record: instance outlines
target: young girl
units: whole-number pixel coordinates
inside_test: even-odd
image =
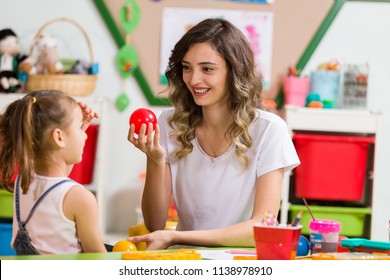
[[[145,224],[152,233],[147,235],[128,238],[133,242],[146,241],[149,249],[165,248],[174,244],[185,244],[203,246],[254,246],[253,224],[261,220],[265,211],[277,216],[280,206],[282,185],[284,174],[299,164],[299,160],[288,132],[286,124],[279,116],[261,109],[262,80],[256,68],[253,52],[243,33],[231,23],[223,19],[206,19],[193,27],[178,41],[171,53],[166,74],[168,81],[169,98],[174,108],[166,109],[161,115],[154,134],[152,124],[142,126],[138,138],[134,138],[134,124],[129,128],[128,141],[147,155],[146,181],[143,194],[142,207]],[[171,193],[174,197],[179,219],[177,231],[164,231]]]
[[[18,171],[18,177],[13,188],[8,187],[14,194],[13,235],[11,243],[18,255],[29,254],[70,254],[84,252],[106,252],[98,224],[98,211],[96,199],[92,193],[76,182],[70,180],[68,176],[74,164],[81,161],[84,146],[87,138],[86,131],[92,119],[99,116],[84,104],[78,103],[72,98],[63,92],[52,90],[30,92],[22,98],[11,103],[0,117],[0,184],[6,186],[13,174]]]

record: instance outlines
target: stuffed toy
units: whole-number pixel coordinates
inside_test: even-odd
[[[81,60],[76,60],[76,61],[69,71],[67,72],[70,74],[88,74],[89,72],[90,67],[90,63],[84,60],[80,59]]]
[[[25,55],[20,54],[21,50],[18,38],[16,34],[10,29],[4,29],[0,31],[0,92],[10,93],[16,91],[22,87],[22,83],[19,79],[19,72],[25,72],[27,73],[31,71],[33,67],[31,60]]]
[[[60,61],[58,52],[57,47],[57,40],[51,35],[41,35],[36,39],[35,44],[38,50],[38,57],[35,66],[37,74],[64,74],[64,66]]]

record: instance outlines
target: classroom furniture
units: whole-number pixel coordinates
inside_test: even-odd
[[[373,166],[377,166],[378,156],[383,149],[384,142],[382,141],[381,116],[380,112],[376,112],[368,110],[325,109],[315,109],[292,106],[286,106],[286,121],[291,135],[293,138],[295,133],[306,133],[310,135],[314,133],[331,133],[334,135],[369,135],[375,139],[374,148],[374,159]],[[344,212],[349,208],[339,208],[330,206],[331,197],[326,197],[322,199],[324,206],[319,205],[317,209],[318,218],[323,218],[324,212],[326,217],[335,217],[334,220],[346,218],[346,233],[355,236],[360,234],[359,230],[364,226],[364,219],[371,213],[369,221],[370,232],[368,237],[374,240],[381,240],[385,226],[382,222],[381,211],[381,205],[384,201],[381,195],[385,189],[387,185],[380,184],[376,177],[375,169],[365,174],[372,174],[371,178],[364,178],[369,179],[364,186],[366,189],[363,195],[373,193],[359,200],[360,196],[351,200],[344,198],[337,198],[337,189],[334,193],[335,199],[331,202],[350,202],[356,200],[360,203],[359,207],[351,207],[350,211]],[[285,178],[283,189],[281,209],[281,223],[288,223],[288,214],[290,207],[294,215],[300,210],[305,210],[305,206],[292,205],[291,200],[291,183],[292,176],[288,173]],[[310,164],[315,165],[321,163],[321,158],[313,158]],[[348,225],[350,219],[344,215],[353,215],[353,225]],[[334,162],[334,165],[342,169],[344,162]],[[323,174],[331,177],[335,174],[326,174],[326,169]],[[356,222],[358,228],[354,230],[351,226],[356,226]],[[340,185],[335,188],[344,188]],[[345,160],[349,161],[346,154]],[[349,180],[355,180],[352,176]],[[307,232],[303,228],[303,233]]]
[[[201,254],[203,260],[231,260],[235,257],[245,257],[254,259],[255,255],[255,248],[242,248],[222,247],[210,248],[202,247],[198,247],[174,246],[176,247],[168,250],[178,250],[185,249],[194,250],[196,253]],[[12,256],[0,256],[0,260],[121,260],[122,252],[109,252],[107,253],[85,253],[62,255],[34,255]],[[164,250],[157,250],[156,253],[166,253],[170,251]],[[144,250],[139,252],[145,252]]]
[[[184,249],[194,250],[196,253],[201,255],[201,260],[256,260],[256,253],[255,248],[246,248],[218,247],[214,248],[198,247],[183,247],[181,248],[171,249],[178,251]],[[62,255],[34,255],[12,256],[0,256],[0,260],[122,260],[122,252],[110,252],[108,253],[85,253]],[[385,254],[375,254],[356,252],[346,252],[342,253],[325,253],[296,258],[296,260],[303,260],[307,259],[318,260],[341,260],[364,259],[369,260],[376,259],[389,260],[390,256]],[[170,253],[166,250],[158,250],[154,253]]]
[[[99,114],[100,118],[92,121],[92,125],[99,125],[98,137],[96,145],[96,150],[93,177],[90,184],[83,185],[96,194],[98,205],[100,229],[104,238],[107,234],[106,221],[107,203],[107,196],[105,190],[107,184],[105,176],[105,169],[107,165],[107,153],[109,152],[108,145],[109,134],[108,132],[109,126],[107,110],[108,110],[108,102],[106,98],[102,97],[79,97],[73,96],[76,100],[87,104],[95,110]],[[7,106],[14,101],[21,98],[26,94],[22,93],[16,93],[8,94],[0,93],[0,113],[4,111]],[[7,210],[1,210],[11,214],[11,216],[6,218],[12,218],[12,208]],[[7,205],[12,207],[12,203]],[[0,241],[1,245],[3,243],[1,239]]]

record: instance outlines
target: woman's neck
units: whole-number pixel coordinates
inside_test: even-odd
[[[225,133],[227,129],[233,121],[233,117],[227,108],[223,108],[213,109],[203,108],[203,119],[202,124],[201,124],[203,128],[208,130],[212,130],[219,134],[221,133]]]

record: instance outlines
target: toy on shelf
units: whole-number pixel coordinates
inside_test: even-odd
[[[32,64],[26,55],[21,54],[21,49],[18,38],[15,32],[11,29],[4,29],[0,31],[0,92],[5,92],[7,93],[14,92],[22,88],[23,82],[20,76],[20,72],[29,72],[32,68]]]
[[[39,54],[36,63],[35,62],[36,73],[41,74],[64,74],[64,67],[60,60],[58,51],[57,46],[58,48],[58,43],[56,39],[53,35],[45,35],[41,34],[36,40],[33,44],[37,47]]]
[[[277,108],[277,103],[272,99],[263,99],[262,101],[262,105],[267,109],[271,111],[276,112]]]
[[[26,86],[27,91],[31,91],[45,89],[51,89],[60,90],[70,95],[81,96],[85,96],[89,95],[94,91],[96,84],[98,69],[98,64],[94,62],[94,56],[91,42],[85,30],[78,23],[71,19],[67,18],[60,18],[47,21],[38,31],[30,48],[29,56],[33,59],[33,57],[37,57],[34,71],[28,74]],[[83,35],[89,51],[89,61],[87,64],[80,59],[70,60],[61,59],[57,51],[57,42],[54,38],[43,34],[44,31],[48,26],[60,22],[70,23],[75,26]],[[66,61],[67,66],[61,61]],[[38,51],[38,56],[35,55]]]
[[[338,99],[340,78],[340,74],[339,63],[337,60],[334,60],[329,62],[320,64],[316,71],[312,71],[310,77],[310,93],[316,93],[320,95],[324,108],[332,108],[336,107]]]

